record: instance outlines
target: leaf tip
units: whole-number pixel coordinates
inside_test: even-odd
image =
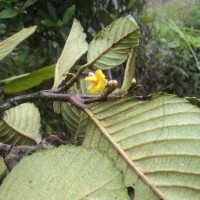
[[[138,28],[138,25],[136,21],[133,16],[129,15],[127,16]]]

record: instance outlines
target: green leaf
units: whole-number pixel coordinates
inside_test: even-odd
[[[21,42],[28,37],[33,33],[35,32],[36,28],[36,26],[32,26],[32,27],[22,29],[22,30],[12,36],[1,42],[0,43],[0,60],[1,60],[6,56]]]
[[[116,100],[109,100],[104,103],[98,103],[93,105],[86,111],[90,117],[86,132],[86,137],[84,142],[84,146],[90,148],[96,148],[102,151],[112,158],[118,168],[124,172],[125,181],[125,185],[134,187],[135,192],[135,196],[134,200],[143,199],[141,200],[153,199],[186,200],[190,199],[195,200],[200,200],[200,133],[200,110],[195,106],[190,104],[187,100],[179,98],[173,95],[169,95],[157,94],[145,100],[140,100],[136,98],[128,97]]]
[[[37,2],[39,0],[28,0],[24,3],[23,8],[24,9],[25,9],[31,6]]]
[[[37,200],[49,199],[64,200],[62,199],[75,200],[88,199],[93,200],[97,199],[106,200],[124,200],[129,199],[126,189],[123,183],[123,177],[120,171],[116,169],[113,163],[104,155],[95,150],[89,150],[82,147],[62,146],[62,147],[51,149],[47,151],[41,151],[29,156],[27,156],[21,160],[19,164],[11,171],[4,180],[0,188],[1,198],[7,200],[13,199],[17,200],[26,199],[39,199]]]
[[[87,124],[88,116],[84,112],[80,110],[68,103],[62,103],[62,107],[61,107],[63,119],[64,119],[64,123],[65,123],[67,127],[69,132],[74,136],[74,141],[78,140],[82,142],[85,135],[86,128]],[[76,83],[70,88],[68,93],[73,94],[85,94],[86,92],[86,83],[84,79],[81,79],[79,84]]]
[[[97,34],[89,45],[88,53],[87,58],[88,58],[88,62],[92,62],[95,67],[97,68],[104,69],[108,69],[117,66],[121,64],[127,59],[128,55],[133,49],[139,45],[139,41],[140,35],[139,29],[133,17],[129,16],[125,17],[123,17],[115,21],[100,32]]]
[[[54,77],[55,65],[56,64],[49,66],[40,69],[34,72],[27,74],[23,76],[21,75],[14,78],[10,78],[11,80],[8,79],[4,80],[5,81],[7,80],[7,82],[3,89],[5,93],[15,93],[23,91],[31,88],[36,86],[40,84],[44,81],[46,80]]]
[[[72,5],[72,6],[66,9],[63,15],[63,17],[62,21],[64,25],[68,23],[72,17],[75,11],[75,7],[76,9],[75,5]]]
[[[113,20],[113,19],[108,11],[103,9],[99,9],[98,13],[99,15],[100,20],[103,24],[105,26],[109,25]]]
[[[57,101],[54,101],[53,104],[53,109],[56,114],[60,114],[61,112],[61,102]]]
[[[47,8],[50,15],[53,20],[56,21],[58,20],[58,17],[57,12],[55,8],[52,3],[48,2],[47,3]]]
[[[18,11],[14,9],[10,8],[8,8],[4,9],[4,10],[0,12],[0,19],[5,19],[12,18],[18,15]]]
[[[132,9],[136,1],[137,0],[129,0],[128,4],[127,9],[130,10]]]
[[[5,112],[3,117],[0,122],[0,142],[8,144],[16,145],[17,144],[31,144],[38,143],[41,141],[40,128],[40,115],[38,109],[31,103],[25,103],[10,109]]]
[[[200,108],[200,99],[199,99],[195,97],[185,97],[185,99],[187,99],[191,104],[195,105]]]
[[[57,25],[54,21],[47,19],[43,20],[42,19],[41,23],[46,26],[49,27],[57,27]]]
[[[129,56],[126,66],[124,76],[123,83],[121,88],[123,89],[121,90],[127,90],[131,87],[132,83],[132,78],[134,77],[135,73],[135,69],[136,59],[137,53],[136,49],[133,49]]]
[[[16,75],[18,76],[13,76],[9,78],[3,79],[5,80],[0,80],[0,83],[2,83],[6,84],[16,79],[18,79],[22,77],[24,77],[30,74],[31,73],[25,73],[27,74]]]
[[[61,55],[57,63],[55,73],[55,78],[53,88],[57,88],[60,84],[66,77],[64,74],[67,74],[71,68],[80,57],[87,51],[88,47],[88,45],[85,39],[86,38],[86,34],[83,31],[83,29],[80,23],[75,19],[74,19],[72,27],[69,35]]]

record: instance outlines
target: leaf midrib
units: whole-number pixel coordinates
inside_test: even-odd
[[[111,49],[116,45],[118,44],[127,37],[137,31],[139,30],[137,29],[136,29],[132,31],[122,37],[114,42],[104,50],[100,53],[99,54],[98,56],[89,62],[90,64],[90,65],[97,61],[99,59]]]
[[[90,110],[86,109],[85,111],[90,117],[96,125],[100,130],[101,132],[107,140],[111,143],[114,148],[124,159],[127,164],[131,167],[133,171],[135,171],[142,180],[153,190],[158,197],[164,200],[168,200],[167,199],[161,192],[152,182],[135,164],[134,162],[130,160],[130,159],[127,155],[119,145],[120,144],[116,143],[103,126],[101,126],[100,121],[96,117]]]

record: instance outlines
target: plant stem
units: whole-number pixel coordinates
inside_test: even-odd
[[[80,75],[84,70],[85,69],[91,66],[95,61],[96,60],[92,60],[92,61],[85,64],[81,66],[79,70],[78,70],[76,74],[75,73],[73,77],[72,75],[72,78],[66,83],[64,83],[66,84],[60,87],[61,88],[56,89],[48,90],[53,93],[58,93],[68,89],[78,80],[78,78]]]
[[[84,70],[85,69],[89,67],[105,54],[110,50],[116,45],[120,43],[123,40],[135,32],[139,30],[137,29],[134,30],[127,34],[122,37],[114,42],[104,50],[100,53],[99,54],[99,55],[89,62],[81,66],[80,68],[74,76],[66,83],[65,84],[65,85],[57,89],[50,90],[51,92],[58,93],[65,90],[69,89],[77,80],[80,75]]]
[[[70,97],[73,95],[65,94],[57,94],[44,91],[39,91],[41,92],[38,92],[26,95],[18,96],[14,97],[10,99],[6,102],[4,104],[0,105],[0,115],[2,115],[4,111],[5,111],[11,108],[19,105],[26,102],[33,101],[42,100],[46,100],[63,101],[70,102]]]
[[[4,112],[9,109],[24,103],[29,102],[42,100],[43,101],[57,101],[68,102],[72,104],[74,106],[83,111],[87,108],[86,104],[103,101],[109,98],[117,98],[121,97],[117,94],[111,94],[109,90],[106,90],[104,95],[88,95],[82,94],[84,95],[73,94],[69,94],[55,93],[47,91],[41,91],[34,93],[26,95],[17,96],[7,100],[7,102],[6,102],[1,105],[0,106],[0,116],[2,117]]]

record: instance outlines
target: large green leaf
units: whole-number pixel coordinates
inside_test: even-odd
[[[123,182],[123,178],[122,174],[107,157],[96,150],[89,150],[82,147],[63,146],[61,147],[52,149],[45,151],[38,152],[30,156],[25,157],[20,162],[4,180],[0,188],[0,199],[9,200],[13,199],[17,200],[26,199],[34,200],[36,199],[40,200],[49,199],[64,200],[62,199],[75,200],[88,199],[93,200],[97,199],[106,200],[124,200],[129,199],[126,189]]]
[[[14,93],[23,91],[31,88],[36,86],[40,84],[44,81],[46,80],[54,77],[55,65],[56,64],[49,66],[40,69],[29,74],[27,74],[23,76],[22,75],[18,77],[8,79],[4,80],[7,82],[5,86],[4,87],[4,92],[7,93]]]
[[[64,74],[67,74],[78,59],[87,51],[88,47],[88,45],[85,39],[86,38],[86,34],[83,31],[83,29],[80,23],[79,23],[75,18],[72,26],[71,31],[69,35],[61,55],[57,63],[55,73],[55,78],[53,88],[57,88],[62,82],[66,77]]]
[[[79,139],[82,141],[84,136],[85,136],[86,127],[88,118],[87,114],[80,110],[68,103],[62,103],[62,109],[61,107],[62,113],[62,115],[65,123],[68,128],[69,132],[73,135],[75,140]],[[69,93],[72,94],[85,94],[86,92],[86,84],[85,80],[82,79],[81,78],[80,83],[76,83],[70,88]]]
[[[93,62],[94,66],[97,68],[104,69],[108,69],[121,64],[127,59],[128,54],[133,48],[138,46],[139,45],[139,41],[140,33],[137,24],[132,16],[126,16],[128,17],[123,17],[115,21],[100,32],[97,34],[89,45],[88,53],[87,58],[88,58],[88,62]]]
[[[10,109],[5,112],[3,117],[0,122],[0,142],[10,144],[16,145],[17,144],[31,144],[38,143],[41,141],[40,128],[40,115],[38,109],[31,103],[25,103]]]
[[[6,56],[21,42],[33,33],[35,32],[36,28],[36,26],[32,26],[32,27],[22,29],[22,30],[12,36],[1,42],[0,43],[0,60],[1,60]]]
[[[85,140],[83,144],[86,147],[94,147],[104,152],[113,159],[117,167],[124,172],[125,182],[126,186],[132,186],[135,190],[135,196],[134,200],[143,199],[143,200],[152,199],[186,200],[190,199],[195,200],[200,200],[200,110],[195,106],[190,104],[187,100],[179,98],[173,95],[167,95],[159,94],[150,97],[147,101],[143,101],[128,97],[116,100],[110,100],[104,103],[92,105],[87,112],[90,116],[90,120],[87,127]]]

